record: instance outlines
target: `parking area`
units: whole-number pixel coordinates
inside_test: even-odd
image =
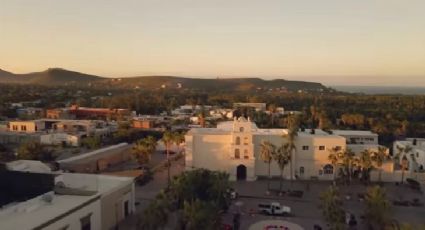
[[[232,224],[234,213],[241,213],[240,229],[247,229],[255,223],[265,220],[282,220],[291,222],[299,225],[305,229],[313,229],[313,225],[320,225],[325,230],[326,224],[323,219],[321,210],[319,209],[321,192],[327,189],[331,182],[308,181],[295,181],[291,184],[288,180],[283,183],[283,190],[286,191],[290,189],[300,191],[303,193],[302,197],[297,197],[291,196],[287,193],[280,197],[277,192],[266,195],[267,181],[261,180],[262,181],[244,182],[233,182],[233,186],[239,194],[239,198],[234,202],[229,210],[222,218],[225,223]],[[424,194],[413,190],[404,185],[384,184],[390,202],[397,201],[402,201],[411,204],[415,199],[419,205],[400,206],[402,205],[391,205],[394,219],[401,223],[409,223],[415,225],[424,224],[423,214],[425,210],[424,206],[419,204],[424,202]],[[362,217],[365,209],[365,205],[361,198],[365,194],[367,187],[361,184],[353,184],[349,186],[340,186],[340,191],[344,198],[344,206],[345,210],[355,215],[359,224],[356,229],[365,229],[362,225]],[[258,213],[258,203],[278,202],[291,208],[291,216],[268,216]],[[277,190],[280,182],[276,180],[271,182],[271,188]]]

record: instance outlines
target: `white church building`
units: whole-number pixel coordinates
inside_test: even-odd
[[[216,128],[193,128],[185,135],[186,145],[186,152],[185,161],[187,169],[205,168],[207,169],[224,171],[230,174],[230,180],[255,180],[259,176],[268,176],[268,167],[259,156],[262,141],[268,141],[279,147],[287,141],[284,137],[287,133],[287,129],[260,129],[252,122],[243,118],[239,118],[232,121],[223,122],[218,124]],[[317,129],[312,132],[308,129],[303,131],[299,131],[296,140],[296,152],[293,156],[292,162],[293,176],[302,179],[312,179],[329,180],[333,178],[333,167],[328,160],[329,150],[335,147],[345,149],[346,147],[346,140],[344,137],[326,132]],[[271,172],[272,176],[280,176],[280,170],[274,161],[271,166]],[[289,164],[285,167],[284,174],[286,178],[290,178],[290,168]]]

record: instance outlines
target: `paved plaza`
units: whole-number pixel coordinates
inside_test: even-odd
[[[261,180],[262,181],[244,182],[235,182],[232,184],[238,192],[240,196],[238,200],[239,206],[233,205],[226,214],[223,219],[225,223],[232,224],[233,213],[241,212],[241,229],[247,229],[255,223],[264,220],[279,220],[293,222],[305,229],[313,229],[313,225],[319,225],[326,229],[326,224],[323,219],[321,211],[319,208],[320,202],[319,198],[320,194],[330,186],[332,182],[324,182],[316,181],[312,182],[302,181],[293,182],[292,185],[289,181],[285,181],[283,185],[284,190],[292,189],[293,190],[301,190],[305,193],[302,198],[297,198],[285,196],[279,196],[276,192],[266,196],[267,181]],[[350,200],[344,200],[344,208],[355,215],[359,223],[358,227],[353,229],[365,229],[362,226],[362,218],[365,206],[364,202],[359,200],[358,194],[364,194],[366,190],[366,186],[359,184],[353,184],[349,186],[339,186],[340,190],[344,197],[350,197]],[[399,223],[408,223],[416,225],[425,223],[423,216],[425,212],[425,207],[402,207],[391,205],[394,217]],[[397,200],[409,200],[418,199],[423,203],[425,199],[423,194],[412,190],[406,186],[395,186],[395,184],[384,184],[390,201]],[[283,205],[291,207],[292,211],[292,215],[288,217],[275,217],[258,214],[257,209],[259,203],[265,203],[273,201],[279,202]],[[272,189],[278,189],[279,183],[277,180],[272,182]]]

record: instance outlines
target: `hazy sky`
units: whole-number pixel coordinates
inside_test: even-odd
[[[211,0],[8,0],[0,0],[0,68],[19,73],[44,70],[49,67],[59,67],[106,76],[129,76],[158,74],[213,77],[244,76],[257,76],[267,78],[282,78],[319,81],[328,84],[346,84],[425,85],[425,0]]]

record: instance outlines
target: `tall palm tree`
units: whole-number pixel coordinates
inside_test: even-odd
[[[284,169],[287,164],[291,162],[291,148],[289,144],[287,143],[282,145],[281,145],[274,154],[273,157],[274,161],[275,160],[279,167],[280,171],[280,192],[282,192],[282,188],[283,176]]]
[[[273,129],[274,126],[274,119],[277,107],[276,109],[276,106],[274,104],[270,104],[268,107],[268,111],[270,112],[271,118],[271,125]]]
[[[355,155],[353,151],[351,149],[347,148],[346,150],[342,151],[340,157],[342,160],[342,164],[345,169],[345,173],[348,178],[348,182],[351,182],[352,176],[352,170],[354,165],[356,161]]]
[[[163,135],[162,140],[165,146],[166,150],[167,165],[167,169],[168,187],[170,184],[171,179],[170,168],[170,149],[172,145],[175,141],[175,133],[168,131],[166,131]]]
[[[397,147],[397,152],[394,158],[396,161],[398,165],[400,165],[402,172],[401,184],[402,183],[404,183],[405,171],[408,169],[409,165],[409,161],[407,158],[407,154],[410,154],[412,147],[408,145],[407,145],[404,147],[398,146],[397,144],[396,149]],[[410,155],[413,156],[414,158],[414,155]]]
[[[341,153],[340,149],[336,147],[333,147],[333,148],[329,150],[328,160],[330,161],[333,167],[333,178],[334,182],[336,178],[337,167],[340,161],[339,156],[340,158]]]
[[[260,157],[262,161],[268,165],[268,174],[267,193],[271,192],[270,191],[270,187],[271,173],[270,169],[271,167],[271,163],[273,159],[273,155],[275,154],[276,145],[275,147],[271,142],[267,141],[263,141],[261,144],[260,149]]]
[[[391,218],[391,212],[390,207],[391,207],[386,195],[385,189],[379,186],[368,187],[365,199],[366,209],[365,214],[365,218],[368,224],[371,229],[383,229],[386,223],[388,223]]]
[[[299,123],[299,119],[297,115],[292,115],[288,117],[288,134],[283,136],[287,139],[288,149],[290,153],[290,176],[291,184],[292,186],[293,174],[293,168],[292,159],[294,159],[294,151],[296,154],[296,144],[295,146],[297,136],[298,136]]]
[[[180,145],[183,143],[184,143],[185,139],[185,137],[183,133],[177,132],[175,133],[174,134],[174,142],[177,146],[179,150],[180,153],[181,151]]]
[[[382,166],[385,160],[388,158],[387,149],[386,147],[379,146],[377,151],[375,151],[372,155],[372,160],[376,165],[379,169],[379,172],[378,181],[381,182]]]
[[[365,150],[361,152],[357,162],[358,162],[359,166],[360,166],[362,175],[362,179],[365,180],[366,183],[368,183],[370,178],[370,172],[373,168],[373,164],[372,157],[373,152],[368,149]]]

